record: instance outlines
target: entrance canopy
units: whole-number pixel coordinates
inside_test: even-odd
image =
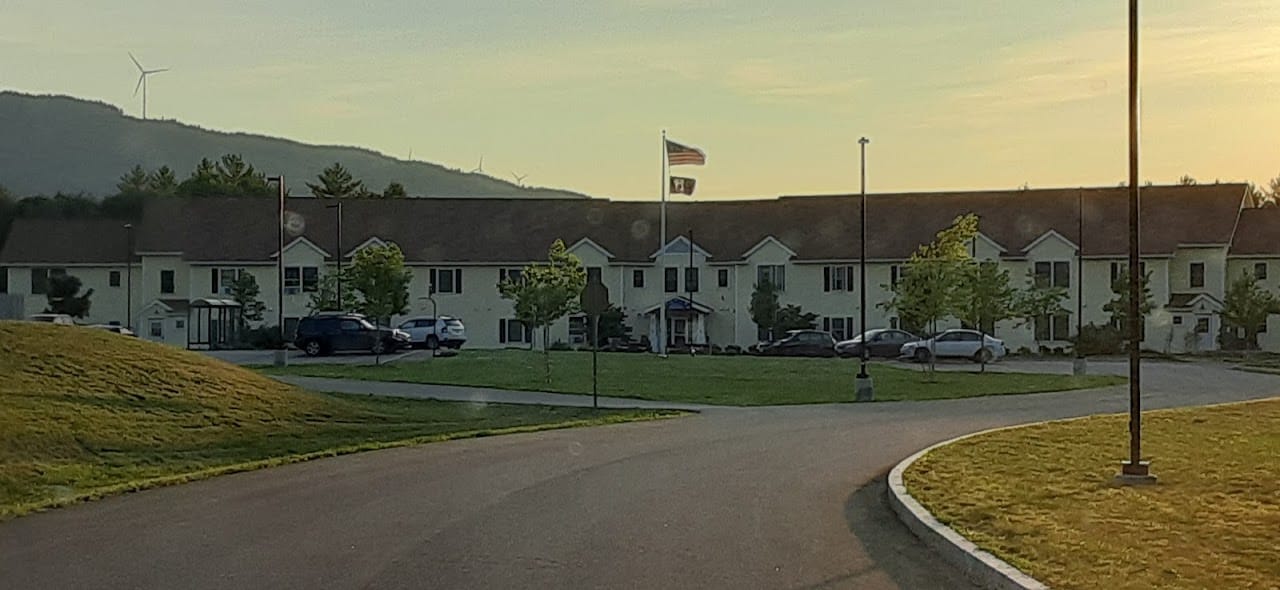
[[[696,301],[691,301],[685,297],[676,297],[665,302],[667,312],[692,312],[700,314],[709,314],[713,313],[713,308]],[[642,312],[646,315],[658,313],[661,303],[647,308]]]

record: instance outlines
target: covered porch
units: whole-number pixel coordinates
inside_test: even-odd
[[[681,348],[691,346],[708,346],[707,331],[707,323],[714,310],[710,307],[682,296],[675,296],[662,303],[654,305],[642,311],[649,321],[649,338],[655,352],[659,351],[658,344],[661,340],[660,308],[665,304],[667,328],[667,348]]]

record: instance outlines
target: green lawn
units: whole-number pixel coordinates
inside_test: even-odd
[[[602,395],[664,401],[746,406],[844,402],[852,401],[857,361],[838,359],[778,358],[739,356],[671,356],[665,359],[649,354],[601,353],[599,357],[599,390]],[[505,389],[587,394],[591,392],[591,353],[582,352],[552,352],[552,383],[544,383],[541,353],[517,350],[463,351],[459,356],[377,366],[297,365],[281,369],[265,368],[266,373],[341,378],[492,387]],[[878,400],[922,400],[1039,392],[1101,387],[1125,382],[1121,377],[955,372],[939,372],[931,377],[918,370],[877,364],[870,367]]]
[[[903,477],[910,493],[942,521],[967,538],[1055,589],[1123,589],[1280,588],[1280,403],[1279,399],[1240,404],[1149,412],[1144,419],[1144,449],[1159,483],[1148,487],[1117,487],[1111,482],[1128,450],[1127,415],[1101,416],[998,431],[960,441],[929,452],[907,470]]]
[[[670,412],[612,411],[534,406],[488,405],[310,393],[200,355],[92,329],[0,321],[0,520],[27,512],[110,494],[329,455],[454,438],[648,419],[674,415]]]

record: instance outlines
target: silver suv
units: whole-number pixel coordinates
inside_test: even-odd
[[[409,319],[400,324],[399,329],[409,333],[412,346],[436,349],[442,347],[458,349],[466,342],[465,327],[460,319],[448,316],[441,316],[437,318],[426,317]]]

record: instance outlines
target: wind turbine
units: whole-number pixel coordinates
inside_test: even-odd
[[[470,173],[479,173],[484,174],[483,165],[484,155],[480,156],[478,167],[470,171]]]
[[[129,56],[141,74],[135,87],[134,96],[138,94],[139,87],[142,91],[142,118],[145,120],[147,116],[146,108],[147,104],[147,77],[153,74],[168,71],[170,68],[163,68],[150,70],[144,69],[130,51]]]
[[[523,175],[516,174],[513,170],[512,175],[515,179],[518,186],[523,187],[524,185],[523,181],[528,176],[527,174]]]

